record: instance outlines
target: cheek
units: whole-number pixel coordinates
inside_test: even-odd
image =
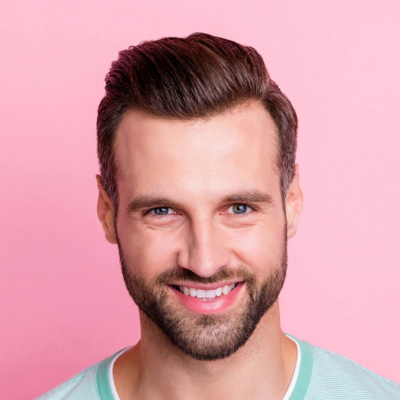
[[[230,243],[231,253],[234,257],[233,261],[233,265],[240,264],[244,264],[248,266],[253,273],[258,273],[261,275],[269,275],[271,271],[280,266],[285,242],[285,235],[284,222],[272,225],[261,224],[254,226],[250,229],[243,231],[232,232],[230,236]]]
[[[177,252],[174,248],[176,245],[175,235],[170,232],[162,232],[146,227],[140,227],[139,224],[129,223],[121,223],[121,226],[118,226],[118,236],[125,260],[133,272],[145,278],[154,278],[154,276],[166,270],[176,266],[176,256]]]

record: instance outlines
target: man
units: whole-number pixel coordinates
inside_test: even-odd
[[[280,324],[278,297],[285,280],[287,264],[287,239],[295,235],[303,200],[295,157],[297,134],[297,116],[290,102],[270,78],[260,55],[252,48],[205,34],[194,34],[185,39],[169,38],[143,43],[121,52],[106,78],[106,93],[98,109],[98,153],[100,164],[98,214],[108,241],[118,245],[123,275],[128,291],[139,308],[142,334],[140,342],[87,369],[40,399],[118,399],[122,400],[183,399],[319,399],[400,399],[400,386],[374,374],[345,358],[283,333]]]

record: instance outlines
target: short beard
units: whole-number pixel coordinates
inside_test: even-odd
[[[198,360],[211,361],[225,358],[231,355],[244,345],[253,333],[261,319],[277,300],[282,289],[286,277],[287,265],[287,238],[285,229],[284,247],[280,263],[262,283],[258,282],[255,275],[249,273],[247,269],[233,269],[227,268],[208,278],[200,277],[188,269],[174,268],[161,273],[156,279],[148,283],[142,278],[133,273],[136,269],[134,265],[127,265],[119,241],[118,245],[123,277],[129,293],[134,301],[142,312],[153,321],[171,342],[186,354]],[[168,297],[168,283],[175,281],[195,282],[204,284],[219,282],[230,279],[244,281],[247,292],[247,300],[238,305],[238,311],[216,315],[197,315],[184,309],[179,310],[174,307]]]

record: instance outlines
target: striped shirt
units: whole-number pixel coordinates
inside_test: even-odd
[[[296,365],[292,380],[283,400],[400,400],[400,385],[394,382],[379,376],[349,359],[324,349],[314,346],[307,342],[299,340],[291,335],[286,335],[296,342],[298,352]],[[113,376],[113,366],[116,360],[127,348],[112,356],[84,370],[69,380],[38,398],[38,400],[120,400],[115,387]]]

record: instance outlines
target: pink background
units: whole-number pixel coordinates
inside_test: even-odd
[[[96,175],[95,131],[96,109],[103,94],[104,76],[119,51],[142,40],[174,35],[185,36],[195,31],[204,31],[251,45],[263,55],[270,73],[293,102],[300,119],[298,160],[300,167],[305,204],[298,235],[289,242],[289,274],[281,299],[283,330],[298,337],[339,353],[390,379],[400,381],[400,324],[399,320],[400,244],[400,85],[399,72],[400,4],[398,0],[260,1],[212,0],[193,1],[181,0],[144,2],[133,0],[111,1],[8,1],[0,4],[1,97],[0,146],[1,201],[0,280],[0,360],[1,398],[22,400],[32,398],[60,383],[82,369],[139,339],[138,314],[125,289],[120,272],[116,247],[106,242],[96,216]]]

